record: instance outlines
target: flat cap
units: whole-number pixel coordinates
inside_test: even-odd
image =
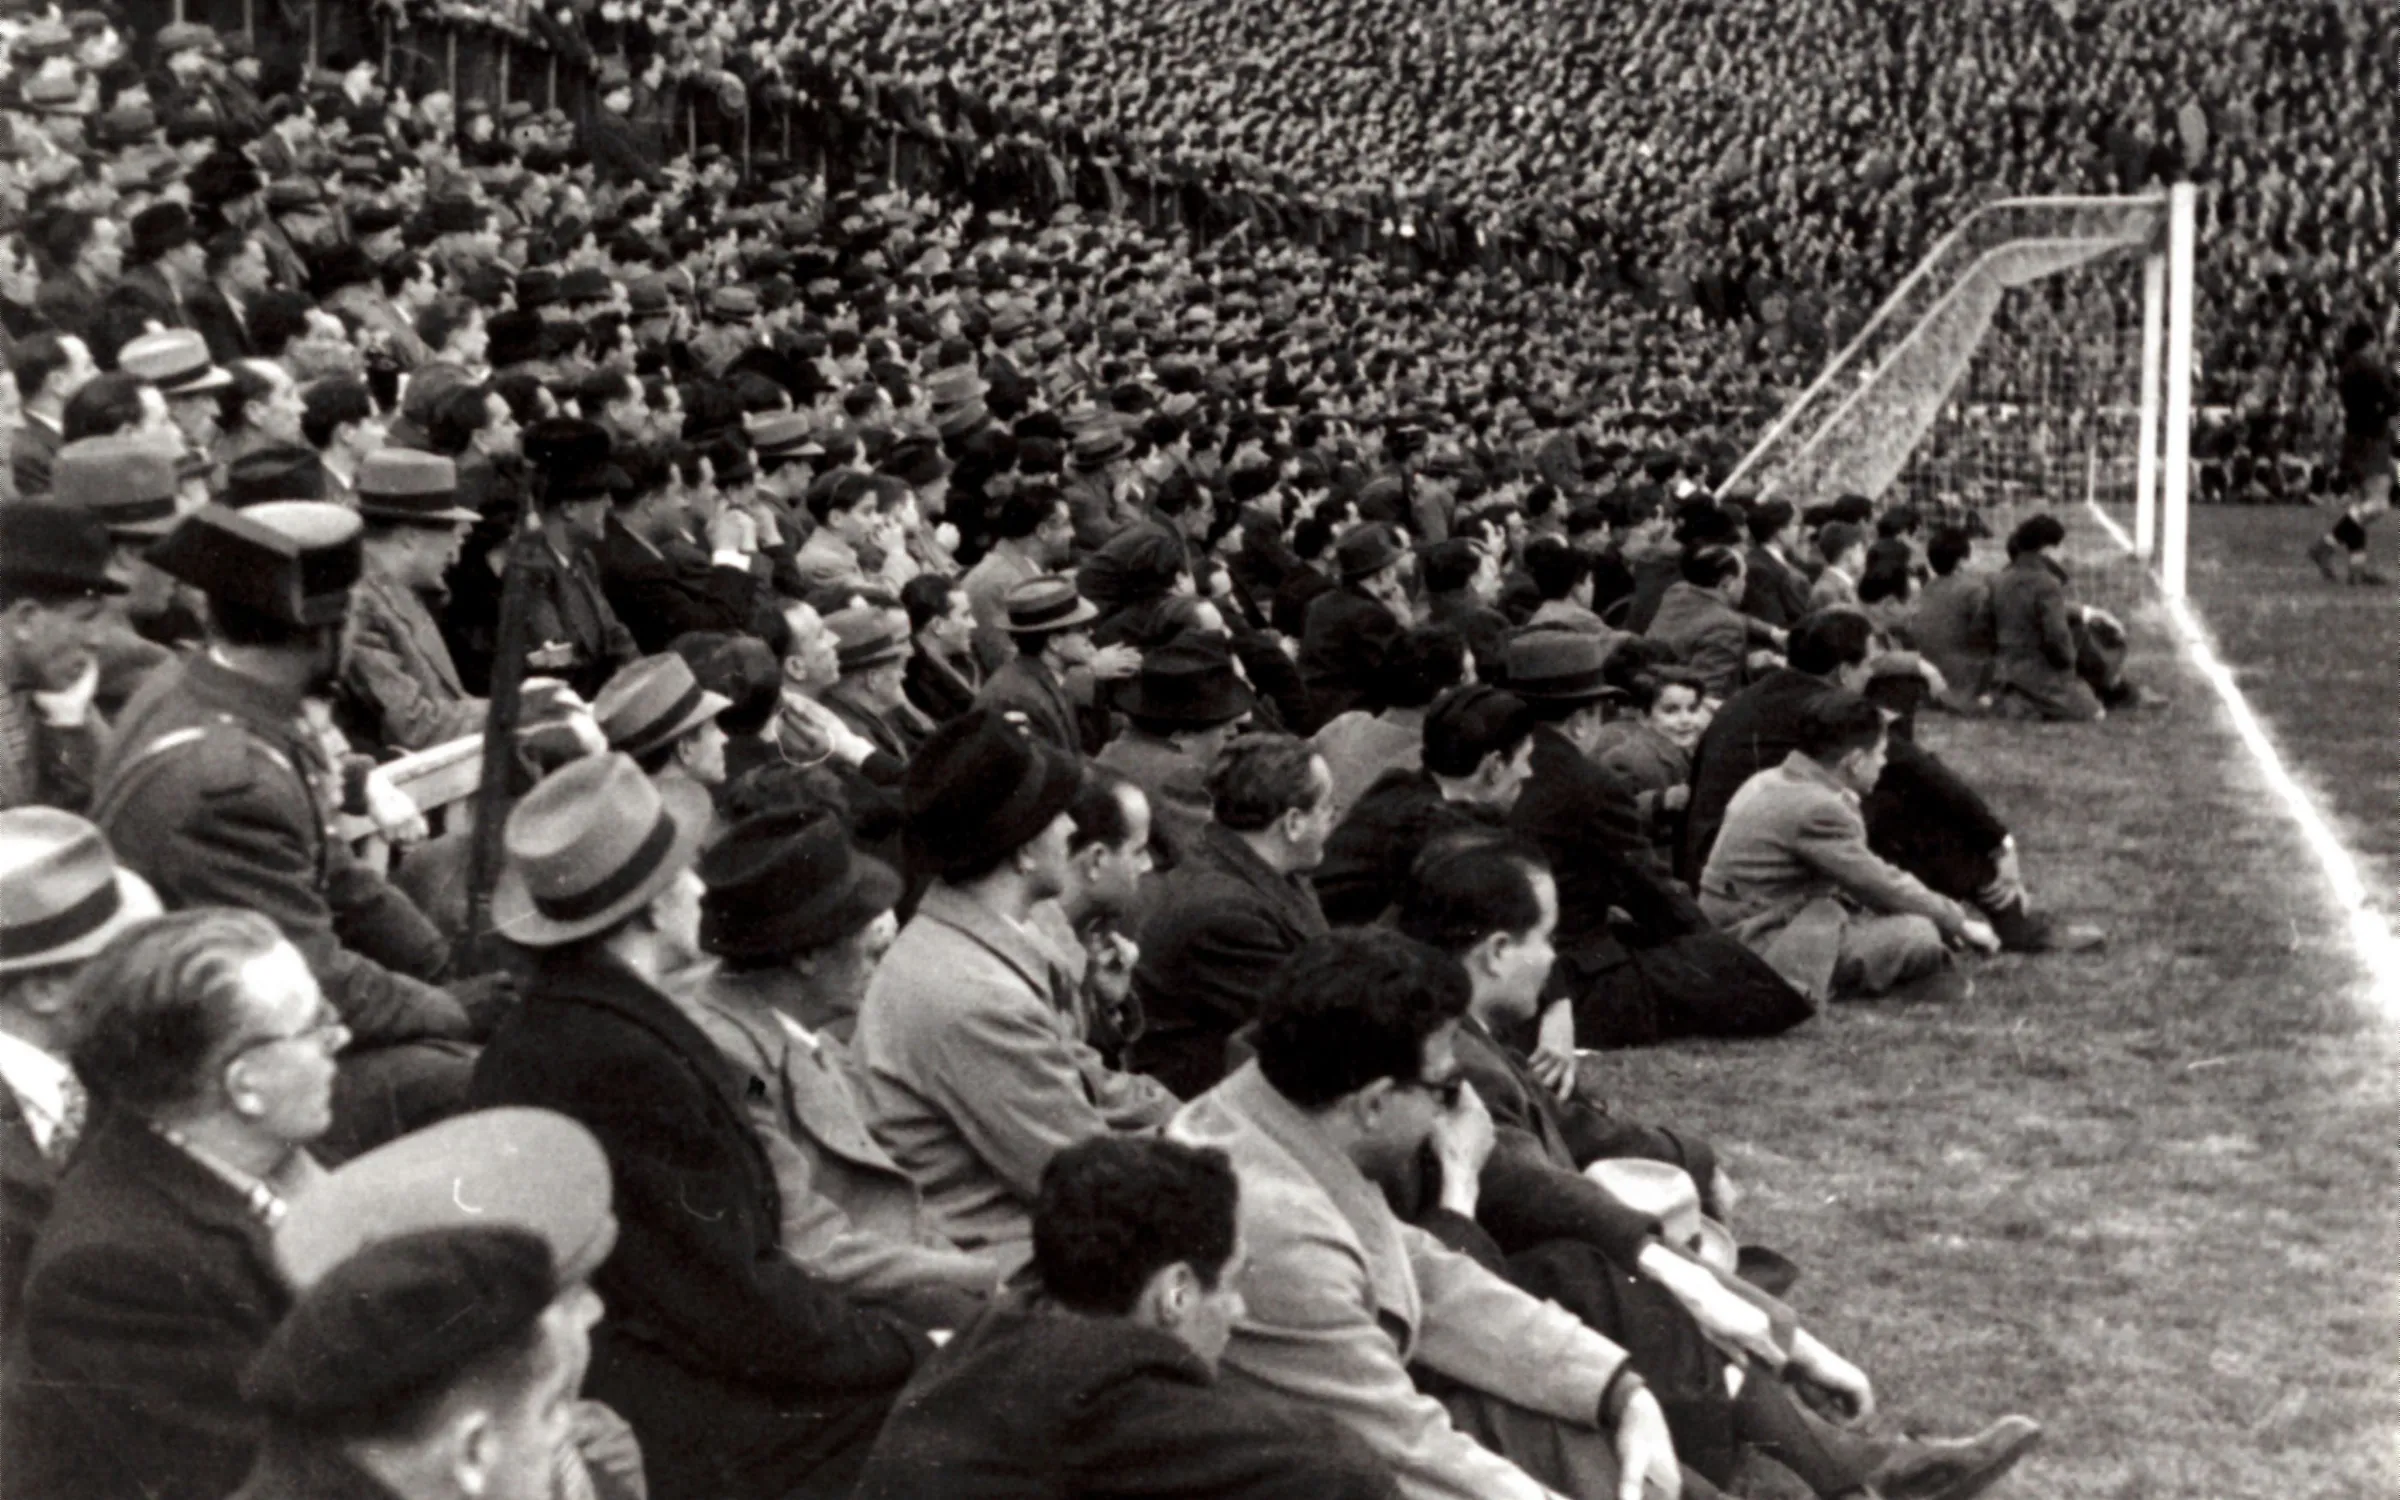
[[[212,504],[187,516],[147,554],[147,560],[170,575],[199,588],[213,600],[238,605],[293,626],[339,624],[346,612],[349,592],[360,573],[362,523],[356,514],[337,505],[305,501],[274,501],[243,510]]]
[[[295,1200],[273,1239],[277,1266],[293,1286],[305,1291],[367,1245],[409,1234],[479,1225],[503,1226],[532,1234],[548,1248],[548,1263],[562,1286],[586,1279],[607,1259],[617,1236],[608,1163],[600,1145],[584,1126],[560,1113],[536,1108],[505,1107],[469,1112],[410,1133],[343,1164],[307,1195]]]
[[[414,1233],[369,1244],[300,1296],[244,1372],[239,1386],[243,1398],[255,1408],[303,1427],[437,1393],[482,1360],[511,1346],[531,1329],[561,1288],[542,1239],[522,1229],[480,1224]]]

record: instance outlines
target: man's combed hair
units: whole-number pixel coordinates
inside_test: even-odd
[[[1033,1215],[1034,1266],[1045,1290],[1062,1305],[1087,1315],[1122,1317],[1132,1312],[1143,1290],[1157,1273],[1180,1263],[1189,1266],[1204,1287],[1214,1288],[1232,1255],[1237,1237],[1238,1180],[1225,1153],[1214,1148],[1192,1147],[1160,1138],[1105,1135],[1072,1145],[1054,1156],[1042,1174]]]
[[[1536,719],[1524,701],[1498,688],[1477,684],[1452,689],[1434,702],[1425,720],[1422,765],[1431,774],[1455,778],[1471,776],[1490,755],[1512,756],[1532,734]]]
[[[1071,854],[1098,844],[1114,850],[1123,846],[1132,833],[1124,796],[1129,789],[1136,789],[1130,780],[1108,768],[1087,763],[1076,795],[1068,810],[1072,826],[1069,841]]]
[[[1496,830],[1467,830],[1434,840],[1414,863],[1398,911],[1398,931],[1441,952],[1461,956],[1496,932],[1522,936],[1533,929],[1541,917],[1533,876],[1550,868],[1539,850],[1518,837]]]
[[[1412,1079],[1420,1075],[1424,1041],[1465,1013],[1472,990],[1465,971],[1454,958],[1400,933],[1376,929],[1339,931],[1308,943],[1274,974],[1262,998],[1256,1044],[1258,1065],[1269,1083],[1303,1109],[1321,1109],[1379,1079]]]
[[[83,1018],[68,1054],[77,1074],[96,1096],[141,1113],[187,1103],[203,1089],[202,1064],[235,1032],[242,1002],[241,968],[282,941],[277,927],[256,912],[204,906],[153,918],[129,928],[111,941],[77,977],[78,996],[68,1012]]]
[[[1792,670],[1824,677],[1843,667],[1862,664],[1870,653],[1875,627],[1863,613],[1843,606],[1814,611],[1793,626],[1787,642],[1787,660]]]
[[[1328,791],[1312,774],[1316,755],[1308,742],[1290,734],[1252,733],[1237,738],[1222,750],[1206,776],[1215,821],[1236,832],[1260,832],[1288,811],[1311,811]]]
[[[1822,764],[1831,764],[1852,751],[1870,749],[1887,733],[1882,711],[1855,693],[1835,690],[1814,697],[1807,703],[1797,736],[1799,750]]]

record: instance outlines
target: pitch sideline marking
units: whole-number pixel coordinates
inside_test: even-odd
[[[2213,689],[2258,770],[2299,831],[2347,919],[2354,947],[2369,976],[2368,999],[2388,1020],[2400,1022],[2400,938],[2372,904],[2355,856],[2345,847],[2313,797],[2291,775],[2267,731],[2215,650],[2206,628],[2185,599],[2159,597],[2192,664]],[[2108,536],[2129,555],[2136,551],[2133,539],[2093,500],[2086,506]]]

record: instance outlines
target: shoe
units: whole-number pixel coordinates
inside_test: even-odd
[[[1968,1500],[1985,1492],[2041,1441],[2041,1424],[2021,1414],[2004,1417],[1971,1438],[1950,1440],[1907,1440],[1869,1476],[1869,1483],[1887,1500]]]
[[[2028,911],[2022,900],[1988,913],[1992,927],[2001,940],[2003,951],[2020,953],[2081,952],[2097,949],[2105,944],[2106,938],[2102,930],[2087,925],[2062,923],[2046,916]]]
[[[2343,568],[2340,549],[2328,535],[2317,539],[2307,550],[2307,556],[2318,568],[2327,581],[2337,583],[2349,582],[2347,570]]]
[[[2354,555],[2350,562],[2349,580],[2353,585],[2368,586],[2382,586],[2388,584],[2389,578],[2361,555]]]
[[[1951,1005],[1963,1004],[1973,997],[1975,987],[1972,978],[1961,969],[1951,966],[1899,984],[1875,999],[1893,1003]]]

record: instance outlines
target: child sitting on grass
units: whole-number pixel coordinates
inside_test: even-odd
[[[1599,754],[1599,764],[1635,795],[1653,843],[1671,858],[1680,836],[1683,810],[1688,802],[1692,752],[1714,713],[1715,701],[1708,699],[1700,676],[1680,667],[1662,666],[1635,675],[1630,682],[1632,705],[1640,716],[1625,721],[1626,729]]]

